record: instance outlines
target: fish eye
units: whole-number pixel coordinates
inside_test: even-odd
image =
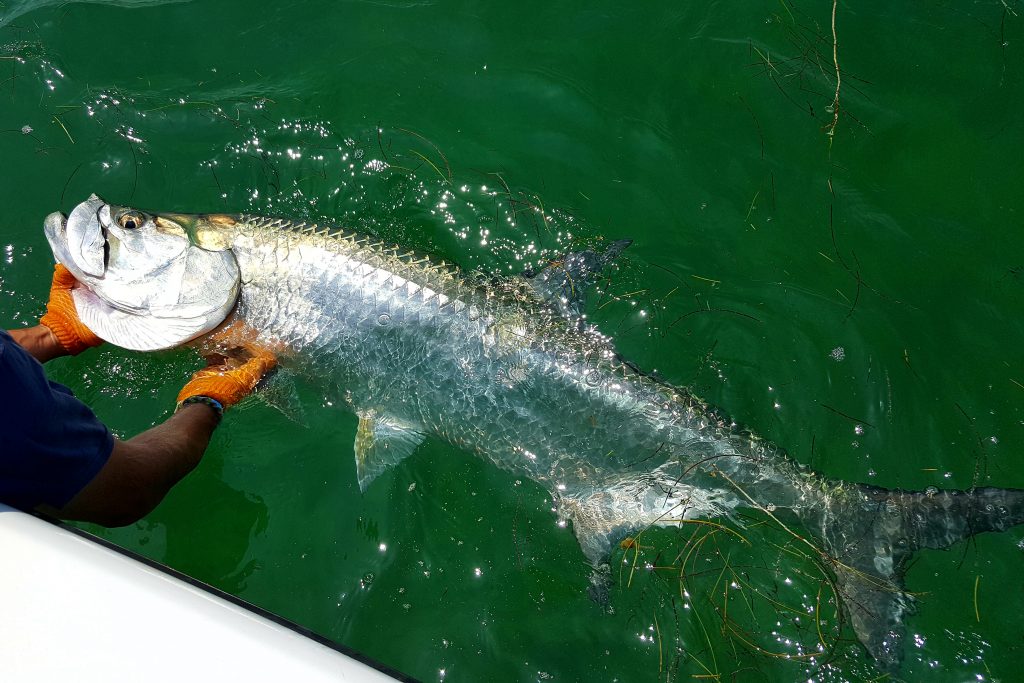
[[[118,224],[123,228],[127,230],[134,230],[142,226],[144,222],[144,218],[140,213],[133,211],[127,211],[118,216]]]

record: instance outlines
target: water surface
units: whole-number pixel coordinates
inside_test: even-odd
[[[1024,486],[1024,240],[1022,236],[1024,5],[1012,1],[837,4],[819,3],[784,1],[623,6],[619,3],[293,2],[264,7],[244,2],[8,2],[0,5],[0,311],[7,326],[32,324],[42,311],[51,260],[41,229],[46,212],[68,209],[91,193],[144,209],[247,211],[334,220],[475,268],[512,273],[597,239],[633,238],[622,268],[591,300],[590,312],[633,361],[695,391],[825,474],[890,487]],[[733,521],[750,545],[713,526],[655,530],[616,554],[611,615],[586,597],[588,568],[569,529],[558,526],[549,496],[530,482],[434,440],[360,495],[351,456],[356,420],[310,387],[299,386],[306,426],[259,402],[231,412],[200,467],[145,521],[102,535],[280,614],[423,680],[821,680],[865,680],[879,675],[838,619],[828,580],[787,533],[762,518]],[[1021,654],[1021,530],[919,555],[907,578],[921,608],[910,620],[904,677],[913,681],[1014,680]],[[52,364],[51,374],[74,388],[119,435],[130,436],[165,418],[198,359],[187,350],[146,356],[105,347]]]

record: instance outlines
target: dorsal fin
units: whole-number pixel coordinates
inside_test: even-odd
[[[570,253],[563,258],[552,262],[537,274],[523,273],[538,296],[552,305],[563,315],[576,316],[581,314],[585,305],[584,296],[585,290],[593,284],[601,270],[631,244],[632,240],[619,240],[612,243],[601,253],[588,249]]]

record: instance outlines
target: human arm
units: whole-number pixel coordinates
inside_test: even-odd
[[[110,527],[129,525],[146,515],[162,501],[167,492],[198,465],[220,418],[213,408],[202,404],[188,404],[164,422],[128,440],[115,440],[113,449],[106,463],[97,475],[67,504],[59,510],[47,507],[40,508],[44,512],[66,519],[92,522]]]
[[[12,338],[39,362],[44,363],[54,358],[67,355],[67,351],[57,339],[49,327],[40,324],[29,328],[12,329],[8,331]]]
[[[40,508],[43,512],[67,519],[93,522],[106,526],[125,526],[133,523],[153,510],[163,499],[169,490],[197,466],[221,417],[219,410],[205,403],[180,403],[190,397],[201,396],[211,398],[225,408],[232,406],[253,390],[257,382],[275,363],[273,356],[264,352],[257,352],[246,360],[212,364],[196,373],[179,394],[179,408],[168,420],[128,440],[115,440],[109,459],[96,476],[68,503],[60,509]]]
[[[71,273],[58,263],[55,269],[47,311],[37,326],[10,331],[9,337],[0,331],[0,384],[14,399],[0,414],[0,500],[28,509],[34,508],[51,515],[109,525],[128,525],[151,511],[174,485],[197,466],[224,407],[231,406],[252,391],[259,379],[276,363],[272,354],[252,347],[251,338],[224,346],[236,355],[232,358],[221,357],[197,373],[178,396],[179,411],[164,423],[128,440],[115,440],[94,414],[65,387],[48,381],[39,363],[59,356],[74,354],[102,342],[78,318],[70,292],[77,283]],[[213,398],[220,406],[181,404],[185,399],[199,395]]]

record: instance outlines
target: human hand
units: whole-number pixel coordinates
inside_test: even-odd
[[[177,399],[178,403],[195,396],[204,396],[214,399],[225,408],[236,404],[249,394],[264,375],[276,365],[276,358],[272,353],[257,347],[246,347],[243,351],[247,357],[243,359],[218,355],[207,357],[209,365],[195,373],[192,378],[179,393]]]
[[[71,355],[76,355],[88,348],[102,344],[103,340],[90,330],[80,319],[70,292],[77,282],[75,278],[66,267],[58,263],[55,267],[46,314],[40,319],[40,324],[48,328],[59,343]]]

